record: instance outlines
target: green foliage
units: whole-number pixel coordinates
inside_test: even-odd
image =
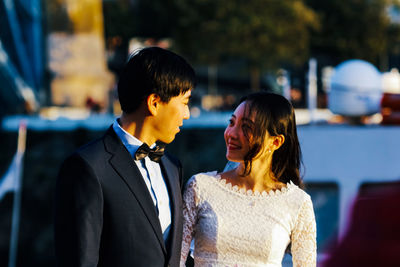
[[[47,29],[46,29],[48,33],[55,32],[65,32],[72,33],[73,29],[71,21],[70,21],[66,10],[66,6],[63,0],[45,0],[45,4],[44,6],[46,9],[46,22]]]
[[[252,0],[245,1],[226,0],[117,0],[104,2],[106,37],[118,36],[126,41],[133,37],[141,37],[157,39],[164,38],[172,38],[173,48],[190,59],[191,62],[209,65],[220,65],[231,59],[239,59],[253,69],[274,69],[283,65],[302,66],[310,56],[329,59],[329,64],[336,64],[346,59],[355,58],[364,59],[376,64],[382,56],[400,50],[399,26],[390,22],[387,11],[388,5],[400,5],[394,0]]]
[[[151,0],[153,1],[141,0],[134,1],[126,0],[116,0],[116,1],[103,2],[103,9],[105,24],[105,29],[106,37],[120,37],[126,42],[133,37],[149,38],[158,39],[170,37],[172,29],[176,26],[174,13],[176,13],[174,6],[173,0]]]
[[[315,10],[320,15],[322,27],[320,32],[313,32],[312,39],[312,49],[315,55],[329,55],[337,63],[344,60],[354,58],[364,59],[376,64],[379,60],[379,56],[387,51],[390,25],[387,8],[391,1],[387,0],[306,0],[307,4]]]
[[[138,23],[137,19],[133,15],[132,8],[129,3],[129,0],[117,0],[113,1],[103,2],[104,26],[106,39],[114,37],[119,37],[125,43],[127,43],[129,39],[136,35],[138,30]]]
[[[138,31],[137,35],[140,37],[145,37],[152,38],[157,40],[163,38],[167,38],[171,36],[172,30],[176,24],[176,17],[175,15],[176,11],[174,3],[174,0],[139,0],[134,7],[133,11],[134,15],[138,22]]]
[[[315,13],[304,5],[303,1],[295,0],[250,0],[246,1],[232,0],[175,0],[178,11],[178,20],[173,35],[176,47],[181,51],[198,62],[212,64],[217,64],[227,58],[241,58],[246,60],[251,66],[272,68],[285,61],[300,63],[306,58],[308,51],[309,29],[318,25]]]

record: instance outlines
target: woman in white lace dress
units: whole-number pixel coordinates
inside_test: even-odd
[[[184,194],[184,229],[181,260],[181,267],[185,265],[191,241],[194,238],[194,258],[195,266],[280,266],[286,249],[290,247],[294,267],[316,266],[316,226],[313,208],[310,196],[301,189],[302,184],[299,172],[301,157],[293,107],[283,96],[262,92],[252,94],[244,98],[233,114],[224,134],[227,148],[226,156],[228,160],[239,163],[237,168],[223,173],[211,172],[194,175],[188,182]]]

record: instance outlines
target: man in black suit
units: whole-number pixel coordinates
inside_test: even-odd
[[[115,120],[103,137],[79,149],[62,164],[57,181],[56,192],[55,231],[55,247],[58,266],[79,267],[103,266],[112,267],[158,267],[179,265],[182,234],[181,189],[182,175],[180,162],[169,155],[163,155],[163,148],[159,143],[167,144],[173,141],[184,119],[190,118],[188,104],[191,92],[195,85],[195,75],[191,66],[181,57],[169,51],[154,46],[137,51],[130,59],[122,71],[118,85],[119,100],[123,111],[121,117]]]

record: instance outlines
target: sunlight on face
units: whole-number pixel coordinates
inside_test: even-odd
[[[183,120],[186,120],[190,118],[190,113],[188,104],[191,96],[191,90],[186,91],[188,92],[175,97],[172,97],[168,103],[160,103],[160,109],[157,116],[159,121],[157,129],[158,135],[158,140],[165,143],[170,143],[174,140],[175,136],[180,130],[180,128],[183,124]]]

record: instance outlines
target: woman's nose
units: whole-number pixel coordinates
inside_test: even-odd
[[[237,138],[238,134],[237,127],[233,127],[235,126],[231,127],[228,127],[226,133],[227,131],[227,136],[231,138]]]

